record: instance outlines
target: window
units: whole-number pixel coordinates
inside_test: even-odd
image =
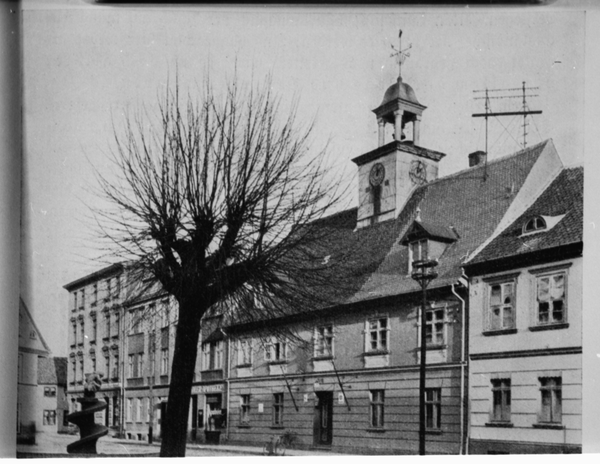
[[[121,281],[120,276],[116,276],[115,279],[115,289],[113,298],[115,298],[115,299],[120,297],[121,285]]]
[[[167,328],[169,325],[169,313],[167,303],[163,303],[161,313],[160,315],[161,319],[161,328]]]
[[[76,310],[78,307],[78,292],[76,291],[74,292],[73,293],[73,310]]]
[[[73,321],[72,324],[72,336],[73,340],[71,346],[75,346],[77,343],[78,333],[77,329],[77,325],[76,321]]]
[[[489,321],[488,326],[489,330],[498,330],[511,329],[515,327],[515,294],[516,286],[514,281],[494,283],[489,285]]]
[[[91,359],[92,367],[92,372],[96,372],[97,367],[95,355],[94,355],[89,359]]]
[[[127,401],[126,416],[126,420],[127,422],[131,422],[132,421],[133,407],[133,400],[132,398],[128,398]]]
[[[115,313],[115,330],[113,336],[114,337],[118,337],[118,335],[120,332],[120,317],[119,313]]]
[[[566,305],[565,290],[566,274],[563,272],[554,274],[541,276],[537,277],[537,323],[540,325],[561,323],[566,322]]]
[[[78,344],[83,345],[85,336],[84,321],[82,318],[80,321],[80,336],[78,339]]]
[[[435,430],[440,430],[441,426],[441,388],[429,388],[425,390],[425,402],[426,424],[426,429]]]
[[[244,339],[238,341],[238,366],[250,366],[252,363],[252,343],[250,339]]]
[[[380,214],[381,212],[381,203],[382,189],[381,185],[376,185],[378,186],[371,186],[371,201],[373,204],[373,215],[375,216]]]
[[[426,311],[426,344],[430,346],[437,346],[445,344],[445,309],[443,308]]]
[[[84,375],[84,362],[83,358],[80,358],[79,361],[79,376],[81,382],[83,382],[85,380]]]
[[[112,298],[112,278],[110,278],[106,280],[106,299],[109,300]]]
[[[56,387],[44,387],[44,396],[47,397],[55,397],[56,395]]]
[[[44,410],[43,413],[43,425],[56,425],[56,411],[54,410]]]
[[[538,216],[527,221],[523,227],[523,234],[530,233],[535,231],[542,230],[546,229],[546,223],[545,221],[542,217]]]
[[[384,428],[384,406],[385,406],[384,402],[385,398],[384,394],[384,390],[370,390],[370,426],[374,428]]]
[[[93,291],[92,306],[96,306],[98,299],[98,285],[99,284],[95,283],[93,285]]]
[[[110,355],[107,354],[105,357],[105,368],[104,370],[105,374],[105,378],[108,380],[110,373]]]
[[[97,337],[97,321],[96,317],[93,317],[92,319],[92,323],[91,340],[89,341],[95,341]]]
[[[82,289],[81,292],[81,298],[80,305],[80,309],[83,309],[85,305],[85,289]]]
[[[142,398],[137,398],[136,401],[136,422],[142,422],[143,420],[143,402]]]
[[[169,355],[168,348],[165,348],[161,349],[161,368],[160,375],[168,375],[169,365]]]
[[[386,351],[388,350],[388,318],[378,318],[376,319],[372,319],[368,321],[368,338],[367,351],[371,352]]]
[[[71,382],[74,383],[76,380],[76,361],[73,357],[71,364],[71,372],[72,378]]]
[[[202,345],[203,355],[203,370],[215,370],[222,369],[222,341],[214,341],[212,342],[205,343]]]
[[[285,341],[277,340],[267,344],[265,348],[265,358],[267,361],[272,363],[285,362],[287,358],[287,345]]]
[[[251,395],[247,394],[241,396],[241,413],[240,420],[241,424],[249,424],[250,420],[250,396]]]
[[[117,380],[118,380],[119,376],[118,370],[119,362],[119,355],[117,354],[116,353],[113,357],[113,358],[112,379]]]
[[[562,420],[562,379],[559,377],[545,377],[539,379],[540,383],[541,400],[540,423],[555,424],[560,424]]]
[[[329,325],[327,326],[319,327],[316,329],[315,338],[314,357],[333,357],[333,326]]]
[[[128,359],[128,378],[139,378],[143,376],[143,353],[139,353],[135,354],[129,354]]]
[[[111,334],[110,325],[110,314],[107,312],[106,312],[104,317],[105,323],[105,338],[110,338],[110,332]]]
[[[511,379],[494,379],[491,381],[492,385],[493,406],[491,418],[491,422],[510,422],[511,418]]]
[[[283,393],[275,393],[273,396],[273,410],[272,425],[279,427],[283,426],[283,410],[284,406],[283,401]]]

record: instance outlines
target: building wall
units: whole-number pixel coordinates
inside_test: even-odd
[[[289,344],[286,362],[275,362],[266,358],[264,341],[250,333],[240,334],[232,339],[229,421],[230,440],[237,442],[263,444],[272,436],[291,431],[296,437],[295,446],[308,448],[317,445],[315,441],[315,416],[320,391],[329,391],[333,393],[332,449],[358,453],[381,452],[414,454],[418,452],[418,439],[419,371],[417,307],[391,304],[377,309],[369,309],[322,319],[311,328],[309,324],[291,328],[297,330],[300,340]],[[427,452],[442,454],[460,452],[461,428],[460,307],[454,298],[437,299],[434,308],[446,308],[444,325],[445,341],[443,349],[428,350],[427,388],[441,389],[441,428],[427,434]],[[388,350],[374,355],[364,353],[370,338],[368,320],[387,317]],[[314,328],[332,324],[333,328],[333,359],[313,357]],[[385,427],[370,427],[370,395],[373,390],[384,390]],[[274,393],[284,393],[284,427],[272,425]],[[253,354],[251,365],[241,364],[240,340],[252,339]],[[250,420],[248,424],[241,423],[242,395],[250,395]]]
[[[581,450],[581,412],[582,360],[581,356],[582,298],[582,259],[578,258],[544,265],[532,266],[518,270],[514,280],[516,284],[516,328],[508,333],[485,333],[489,293],[487,278],[496,276],[484,276],[473,279],[470,295],[471,307],[470,343],[471,427],[471,449],[472,453],[504,452],[509,450],[514,453],[573,451]],[[553,270],[564,270],[567,277],[566,300],[567,312],[566,323],[545,326],[543,331],[536,324],[536,281],[540,269]],[[539,415],[542,407],[541,378],[547,377],[560,378],[562,384],[561,419],[559,424],[543,426]],[[497,425],[491,420],[493,403],[492,379],[510,379],[511,391],[510,424]],[[506,272],[500,275],[510,275],[515,273]]]
[[[40,428],[41,422],[38,412],[40,409],[38,401],[37,368],[38,370],[38,354],[20,351],[19,354],[19,365],[17,399],[18,416],[17,433],[30,435],[30,432]]]

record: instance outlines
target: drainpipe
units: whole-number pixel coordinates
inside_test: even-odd
[[[465,352],[466,354],[465,343],[466,339],[465,334],[465,328],[466,324],[465,317],[465,300],[458,295],[455,290],[455,285],[454,282],[451,286],[451,290],[454,295],[461,303],[461,357],[460,364],[461,368],[460,387],[460,448],[459,455],[466,454],[466,447],[464,446],[465,440],[465,425],[464,421],[465,415],[464,407],[465,395],[465,384],[464,380],[465,372]],[[468,287],[468,280],[467,285]]]

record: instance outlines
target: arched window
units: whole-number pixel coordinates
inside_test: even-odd
[[[523,234],[529,233],[537,231],[547,229],[546,221],[541,216],[537,216],[528,220],[523,227]]]

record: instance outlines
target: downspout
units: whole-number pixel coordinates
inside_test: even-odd
[[[455,285],[454,282],[451,286],[451,290],[454,295],[461,303],[461,357],[460,364],[461,368],[460,385],[460,449],[459,454],[461,455],[466,454],[465,437],[465,384],[464,380],[465,376],[465,366],[466,362],[465,360],[466,348],[465,344],[466,340],[465,333],[465,328],[466,324],[465,317],[465,300],[458,295],[455,290]],[[468,280],[467,285],[468,287]]]

